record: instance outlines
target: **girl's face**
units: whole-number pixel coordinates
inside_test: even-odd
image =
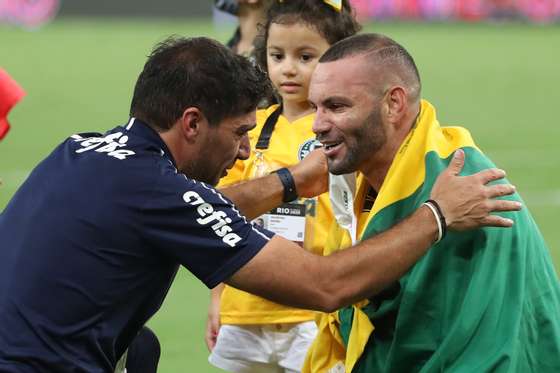
[[[267,53],[267,66],[270,79],[285,104],[307,102],[310,78],[320,57],[330,46],[326,40],[313,28],[303,23],[296,23],[287,25],[271,23],[269,29],[266,49]]]

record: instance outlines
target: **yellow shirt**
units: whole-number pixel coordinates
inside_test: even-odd
[[[220,182],[219,186],[226,186],[267,174],[282,167],[287,167],[295,164],[305,157],[309,151],[313,150],[316,141],[312,128],[314,113],[290,123],[284,116],[280,115],[274,128],[268,149],[260,150],[254,148],[267,117],[278,107],[274,105],[266,109],[257,111],[257,126],[249,134],[251,146],[251,157],[244,161],[238,161],[235,165]],[[313,320],[316,312],[283,306],[245,292],[226,286],[221,296],[221,324],[259,324],[292,323]],[[327,232],[333,220],[328,193],[325,193],[316,198],[300,200],[294,203],[304,204],[306,208],[304,237],[303,244],[304,248],[318,254],[322,254]]]

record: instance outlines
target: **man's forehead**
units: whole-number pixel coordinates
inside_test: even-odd
[[[230,120],[236,123],[240,123],[247,122],[255,121],[256,117],[256,110],[254,110],[247,113],[245,113],[235,116],[231,117]]]
[[[250,126],[255,124],[256,120],[256,110],[230,118],[229,122],[234,126],[237,127],[245,126],[249,125]]]
[[[256,119],[256,109],[242,115],[240,119],[243,121],[255,121]]]
[[[369,87],[370,75],[363,60],[355,57],[351,57],[329,62],[318,63],[312,76],[310,86],[310,96],[330,96],[339,92],[346,92],[350,88]]]

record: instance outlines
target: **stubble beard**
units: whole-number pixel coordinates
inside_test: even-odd
[[[345,143],[347,150],[345,158],[340,161],[338,165],[329,159],[327,161],[329,172],[335,175],[348,174],[359,170],[360,166],[369,158],[370,158],[383,147],[387,140],[385,131],[382,124],[380,110],[379,108],[373,110],[364,121],[360,127],[355,131],[351,138],[356,140],[354,144]]]
[[[204,161],[194,162],[192,160],[185,163],[181,170],[188,178],[203,182],[210,185],[215,186],[219,183],[220,176],[216,174],[210,174],[211,169]]]

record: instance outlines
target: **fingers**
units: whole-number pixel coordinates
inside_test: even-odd
[[[518,211],[522,209],[522,205],[521,203],[517,201],[499,200],[491,200],[487,202],[488,210],[489,208],[489,213],[494,212],[499,212]]]
[[[506,218],[494,215],[489,215],[481,221],[481,225],[483,226],[494,227],[510,227],[514,224],[513,220]]]
[[[486,184],[492,181],[498,180],[504,178],[506,175],[505,171],[500,169],[494,168],[490,168],[492,169],[487,169],[479,172],[474,175],[479,178],[482,182],[484,184]]]
[[[505,196],[514,194],[516,190],[515,186],[508,184],[498,184],[496,185],[487,186],[486,189],[486,197],[488,198],[492,198]]]
[[[461,171],[464,165],[465,159],[465,154],[463,150],[461,149],[457,149],[459,150],[456,150],[450,163],[448,167],[449,173],[450,171],[452,175],[458,175]]]
[[[322,149],[316,149],[308,154],[302,161],[290,168],[296,187],[299,196],[308,198],[316,196],[325,192],[328,190],[328,169],[326,157]]]
[[[212,351],[215,346],[217,341],[217,337],[218,333],[212,330],[213,331],[207,331],[205,338],[206,345],[210,353]]]
[[[205,337],[205,341],[208,351],[211,352],[213,348],[213,343],[211,337],[207,336]]]

